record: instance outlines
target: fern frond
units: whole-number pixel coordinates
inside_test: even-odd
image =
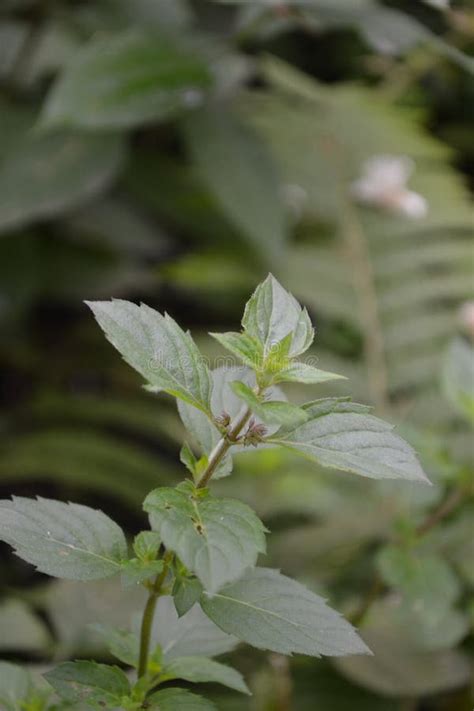
[[[460,302],[470,297],[474,289],[472,270],[474,254],[470,238],[473,216],[466,189],[455,170],[449,165],[450,151],[423,131],[417,114],[394,106],[373,91],[355,86],[343,86],[329,90],[276,60],[265,60],[264,73],[273,91],[248,93],[242,101],[242,109],[270,144],[286,181],[299,186],[307,195],[304,218],[306,235],[312,223],[326,221],[333,225],[332,239],[319,245],[317,227],[313,231],[313,244],[296,245],[287,263],[284,279],[293,290],[314,312],[353,323],[360,331],[365,347],[365,374],[361,389],[368,386],[372,401],[381,409],[388,409],[401,395],[406,408],[408,388],[412,397],[421,389],[433,387],[437,381],[444,344],[456,330],[456,311]],[[415,161],[416,171],[410,187],[423,195],[429,206],[427,216],[417,221],[353,205],[349,196],[349,188],[364,162],[373,156],[386,154],[409,156]]]

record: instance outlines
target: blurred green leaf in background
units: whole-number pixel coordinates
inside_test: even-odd
[[[253,386],[234,370],[264,355],[248,316],[245,337],[235,337],[245,298],[270,270],[304,304],[317,328],[314,341],[301,365],[289,367],[283,384],[298,403],[309,399],[309,383],[341,413],[326,414],[327,423],[341,423],[349,391],[375,414],[352,413],[365,427],[386,417],[411,442],[434,486],[369,482],[352,474],[358,466],[330,456],[331,436],[313,463],[295,453],[298,429],[312,426],[300,407],[301,422],[285,451],[266,446],[241,456],[222,462],[215,490],[250,504],[273,534],[265,563],[310,584],[354,622],[375,655],[328,661],[293,658],[286,662],[275,652],[235,650],[236,640],[192,607],[202,591],[196,578],[182,578],[177,611],[170,596],[160,600],[165,627],[154,630],[154,642],[168,648],[168,674],[205,682],[221,711],[470,711],[474,618],[473,490],[473,229],[474,10],[469,1],[401,0],[189,0],[2,0],[0,18],[0,493],[78,501],[101,510],[122,526],[131,542],[143,522],[136,506],[153,487],[174,486],[186,471],[178,462],[185,424],[193,437],[181,457],[192,470],[205,460],[220,433],[195,407],[234,414]],[[144,601],[135,584],[121,592],[118,582],[50,582],[0,547],[0,707],[17,711],[16,698],[29,698],[27,710],[43,708],[32,695],[39,668],[91,655],[100,665],[121,647],[123,668],[132,664],[134,640],[107,638],[109,627],[126,628]],[[177,413],[170,399],[136,389],[142,378],[119,361],[93,324],[83,301],[112,299],[149,303],[125,320],[141,333],[181,339],[195,356],[188,328],[207,357],[189,370],[176,363],[176,385],[157,378],[156,388],[184,397]],[[289,411],[278,383],[259,412],[275,438]],[[229,677],[220,661],[199,666],[195,655],[231,657],[248,680],[253,697],[235,695],[241,677]],[[299,318],[304,341],[304,317],[283,300],[269,332],[285,318]],[[160,702],[167,709],[193,702],[171,690]],[[410,479],[411,448],[399,452],[401,470]],[[147,345],[133,366],[142,374],[150,364]],[[377,432],[384,446],[397,447],[396,434]],[[183,331],[168,317],[157,322],[152,310],[173,312]],[[125,542],[116,540],[109,564],[115,566]],[[125,335],[108,321],[111,342]],[[183,669],[172,668],[176,658],[188,659]],[[229,368],[240,384],[228,388]],[[263,547],[248,550],[251,561]],[[216,601],[215,622],[222,623]]]

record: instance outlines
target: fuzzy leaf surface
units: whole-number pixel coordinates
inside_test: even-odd
[[[170,688],[161,690],[151,696],[149,700],[149,707],[150,711],[187,711],[218,711],[214,703],[202,697],[183,689]]]
[[[139,641],[137,636],[131,632],[121,629],[100,624],[95,624],[93,627],[94,631],[103,639],[112,655],[125,664],[133,667],[137,665],[139,653]]]
[[[314,656],[335,656],[371,653],[354,629],[342,616],[327,605],[324,599],[310,591],[297,582],[283,575],[279,571],[263,568],[256,568],[245,573],[238,581],[227,586],[214,595],[204,592],[200,602],[204,611],[221,629],[258,648],[285,654],[299,653]]]
[[[184,656],[194,656],[213,657],[231,651],[238,642],[236,638],[226,633],[212,622],[203,612],[199,604],[194,605],[184,616],[178,617],[172,596],[164,596],[159,599],[157,605],[155,619],[152,630],[152,642],[156,645],[160,645],[165,661]]]
[[[345,376],[321,370],[311,365],[299,362],[294,362],[279,372],[274,378],[274,382],[296,382],[308,384],[317,384],[333,380],[341,379],[345,379]]]
[[[173,588],[173,596],[175,607],[179,617],[181,617],[189,611],[200,598],[202,591],[202,586],[200,582],[197,578],[177,578]]]
[[[293,357],[299,355],[308,349],[314,339],[314,330],[306,310],[302,308],[296,299],[282,287],[280,283],[270,274],[257,288],[246,305],[242,322],[245,333],[262,344],[265,357],[269,355],[285,337],[291,336],[291,343],[288,350],[288,356]]]
[[[162,674],[163,681],[167,680],[182,679],[194,683],[217,683],[243,693],[250,694],[249,690],[241,674],[233,668],[210,659],[203,657],[190,657],[176,658],[164,667]]]
[[[157,489],[149,494],[144,503],[144,508],[149,514],[152,527],[158,531],[167,549],[174,551],[189,570],[197,576],[206,590],[215,591],[229,581],[237,579],[244,569],[255,565],[259,553],[265,553],[265,528],[254,512],[242,502],[231,499],[220,499],[211,495],[207,490],[194,491],[192,486],[185,482],[176,489],[165,487]]]
[[[108,706],[112,708],[119,706],[121,697],[126,696],[130,693],[130,684],[124,672],[117,667],[86,661],[79,661],[75,662],[65,662],[48,672],[44,676],[48,682],[62,699],[69,702],[85,702],[89,705],[98,707]]]
[[[140,306],[124,300],[86,302],[91,309],[109,341],[121,354],[127,363],[140,373],[150,385],[154,392],[164,391],[208,413],[211,390],[211,380],[209,371],[197,347],[189,333],[183,331],[175,321],[167,314],[163,315],[143,304]]]
[[[122,561],[127,555],[127,546],[123,532],[119,526],[101,511],[81,505],[40,498],[34,500],[21,497],[15,497],[11,500],[0,501],[0,539],[12,546],[19,557],[36,567],[39,571],[55,577],[77,580],[92,580],[109,577],[120,571]]]
[[[364,406],[335,400],[329,400],[327,409],[322,400],[305,406],[309,416],[308,421],[295,428],[280,429],[269,441],[295,450],[318,462],[322,466],[350,472],[371,478],[382,479],[402,479],[428,482],[412,447],[392,431],[393,427],[382,420],[366,413]]]
[[[147,580],[161,572],[163,568],[163,560],[141,560],[137,558],[133,558],[122,563],[122,568],[121,573],[123,586],[127,587],[135,585]]]
[[[221,345],[239,358],[243,364],[258,371],[261,367],[263,362],[263,348],[259,342],[247,334],[235,332],[226,332],[224,333],[210,333],[211,336],[218,341]]]
[[[266,424],[272,424],[289,426],[290,425],[295,426],[304,422],[308,419],[308,415],[303,409],[292,403],[274,400],[266,401],[259,398],[255,392],[247,385],[239,381],[234,381],[231,386],[235,394],[245,402],[251,409],[254,414]]]
[[[218,416],[226,412],[232,420],[239,416],[246,407],[232,389],[232,382],[237,380],[243,382],[250,387],[255,387],[255,376],[249,368],[242,367],[221,367],[213,370],[211,374],[212,378],[212,385],[211,408],[214,415]],[[182,401],[178,401],[178,407],[179,413],[185,427],[192,435],[205,455],[209,454],[222,436],[217,427],[201,411],[191,407]],[[232,457],[228,452],[212,477],[216,479],[229,475],[232,470]],[[267,390],[268,401],[284,399],[284,395],[278,387],[272,387]],[[236,445],[231,449],[235,452],[242,451],[243,447]],[[277,426],[268,427],[270,433],[276,430]]]

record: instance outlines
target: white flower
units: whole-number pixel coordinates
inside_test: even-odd
[[[462,304],[459,310],[459,319],[461,326],[465,332],[474,338],[474,300],[466,302]]]
[[[428,209],[427,202],[424,197],[417,193],[408,189],[406,185],[414,169],[414,161],[405,156],[378,155],[370,159],[364,164],[361,177],[351,184],[351,193],[358,202],[369,205],[405,216],[412,219],[419,219],[426,216]]]

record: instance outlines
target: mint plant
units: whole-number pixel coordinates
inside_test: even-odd
[[[12,546],[18,556],[48,575],[87,582],[120,574],[124,585],[144,585],[149,596],[136,629],[100,629],[114,657],[136,672],[129,674],[120,667],[88,661],[65,662],[43,675],[53,691],[49,694],[21,682],[21,697],[1,701],[8,710],[87,707],[99,709],[212,710],[215,704],[181,686],[180,682],[215,682],[245,693],[250,692],[238,671],[212,659],[241,641],[260,649],[287,655],[336,656],[371,653],[353,627],[317,595],[277,570],[257,566],[258,557],[265,554],[267,529],[254,512],[242,502],[212,494],[212,480],[232,473],[232,455],[249,447],[285,447],[306,456],[323,466],[369,477],[427,481],[412,449],[387,423],[370,414],[369,408],[344,398],[323,398],[299,405],[289,404],[279,386],[287,382],[320,383],[341,377],[299,359],[311,345],[315,334],[307,311],[270,275],[255,291],[246,306],[240,333],[212,334],[242,365],[211,370],[191,337],[169,315],[122,300],[87,302],[106,336],[127,362],[145,378],[147,390],[174,396],[192,444],[184,443],[180,454],[186,477],[177,487],[160,487],[148,494],[143,505],[149,516],[150,529],[137,534],[130,553],[123,530],[103,512],[81,505],[40,498],[35,500],[18,497],[0,502],[0,538]],[[196,616],[199,620],[201,638],[194,637]],[[187,645],[178,640],[187,636]]]

